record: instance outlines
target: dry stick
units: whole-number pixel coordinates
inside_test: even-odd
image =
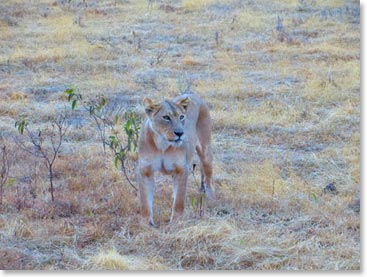
[[[163,49],[160,50],[157,55],[155,61],[151,62],[151,66],[153,66],[155,62],[155,65],[159,65],[168,54],[169,51],[171,47],[171,42],[169,42],[169,44],[167,48]]]
[[[121,168],[127,180],[130,185],[131,186],[132,186],[135,191],[139,191],[138,190],[132,183],[126,171],[125,162],[124,160],[120,160],[121,162]]]
[[[37,142],[37,140],[32,132],[26,127],[25,128],[27,135],[30,138],[32,145],[36,148],[34,152],[30,150],[21,142],[15,140],[16,144],[23,150],[28,153],[36,157],[45,159],[45,166],[47,167],[49,175],[50,188],[51,198],[52,202],[54,202],[54,188],[53,179],[54,175],[53,168],[54,163],[60,150],[60,149],[64,135],[66,134],[67,128],[64,128],[64,124],[65,118],[61,118],[59,123],[58,120],[52,124],[52,134],[50,134],[50,138],[52,150],[51,152],[44,148],[42,144],[41,133],[39,133],[39,138]],[[58,139],[56,142],[53,137],[55,134],[53,129],[57,128]]]
[[[106,124],[102,117],[97,115],[95,112],[91,113],[90,108],[93,105],[90,105],[86,104],[81,101],[81,104],[84,109],[88,112],[89,112],[96,124],[102,144],[104,154],[106,153],[105,142],[105,134]],[[103,127],[102,125],[100,122],[100,121],[103,123]]]
[[[1,149],[2,155],[1,165],[0,180],[0,211],[2,208],[3,190],[4,185],[5,185],[8,179],[9,174],[10,164],[8,157],[8,153],[5,145],[3,145]]]
[[[204,198],[203,198],[205,194],[201,193],[200,192],[199,198],[198,209],[199,217],[202,217],[203,215],[203,208]],[[196,179],[195,171],[196,165],[195,163],[193,166],[193,168],[191,172],[193,176],[194,180],[195,183],[199,190],[200,188],[200,187]],[[195,212],[196,214],[197,210],[197,208]]]

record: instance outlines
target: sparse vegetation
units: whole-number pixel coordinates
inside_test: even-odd
[[[54,164],[61,151],[61,147],[67,131],[66,117],[62,115],[51,121],[50,125],[43,129],[38,128],[32,131],[28,126],[28,123],[24,117],[15,122],[15,126],[20,134],[21,135],[26,135],[27,140],[17,139],[16,137],[17,146],[28,154],[36,157],[42,160],[47,169],[50,188],[51,199],[54,203]]]
[[[361,268],[360,209],[360,122],[361,108],[360,85],[360,1],[262,0],[135,1],[97,0],[49,1],[0,0],[0,202],[0,269],[33,269],[206,270],[244,269],[261,270],[357,270]],[[182,92],[195,92],[209,104],[213,121],[214,181],[217,198],[215,202],[206,201],[198,191],[194,174],[190,175],[185,214],[178,223],[168,224],[171,210],[172,180],[163,176],[156,178],[155,229],[141,226],[137,194],[116,164],[124,166],[133,183],[136,142],[140,118],[145,115],[140,104],[145,95],[154,99],[171,98]],[[62,139],[62,152],[58,146],[58,125],[51,126],[58,114],[63,114],[68,100],[74,109],[67,120],[68,132]],[[24,152],[18,145],[14,137],[23,138]],[[28,121],[19,120],[27,113]],[[52,190],[49,184],[52,169]],[[75,86],[67,95],[69,85]]]
[[[133,160],[136,155],[140,129],[139,125],[140,121],[136,112],[129,110],[124,112],[119,108],[107,106],[107,100],[103,97],[101,97],[97,100],[85,100],[82,94],[74,92],[74,89],[70,88],[64,92],[68,95],[68,101],[71,102],[71,109],[75,110],[79,102],[85,111],[92,117],[98,131],[103,148],[105,154],[106,150],[105,146],[108,145],[114,156],[114,163],[117,168],[120,162],[121,169],[130,185],[136,190],[138,189],[133,185],[128,173],[127,164],[129,164],[129,160]],[[124,133],[120,132],[123,128]],[[131,165],[134,161],[130,161]],[[122,117],[124,118],[122,123]],[[130,171],[134,171],[134,168]]]

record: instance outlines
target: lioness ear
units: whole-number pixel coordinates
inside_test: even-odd
[[[178,105],[184,109],[186,112],[187,110],[187,109],[191,101],[190,97],[187,97],[183,99],[178,102],[177,105]]]
[[[144,102],[145,110],[146,114],[149,116],[150,116],[154,113],[159,110],[160,106],[161,105],[154,104],[151,99],[147,98],[146,98],[142,101]]]

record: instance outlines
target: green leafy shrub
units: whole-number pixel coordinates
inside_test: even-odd
[[[131,110],[116,113],[109,108],[107,99],[104,97],[99,97],[93,100],[85,98],[73,88],[69,88],[64,92],[67,96],[68,103],[71,103],[71,109],[75,110],[79,104],[89,115],[93,120],[97,128],[104,152],[106,151],[106,145],[111,150],[114,156],[114,163],[116,167],[120,167],[130,185],[136,190],[137,190],[136,186],[131,182],[127,169],[127,165],[130,156],[136,153],[139,138],[140,126],[140,118],[136,112]]]

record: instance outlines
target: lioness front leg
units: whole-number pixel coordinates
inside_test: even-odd
[[[142,170],[139,174],[139,192],[140,202],[141,214],[144,223],[155,227],[153,215],[154,189],[154,177],[152,172],[146,170]]]
[[[187,186],[188,172],[188,168],[184,168],[181,173],[173,176],[173,202],[171,218],[170,222],[172,223],[174,221],[178,218],[183,214],[185,202]]]

